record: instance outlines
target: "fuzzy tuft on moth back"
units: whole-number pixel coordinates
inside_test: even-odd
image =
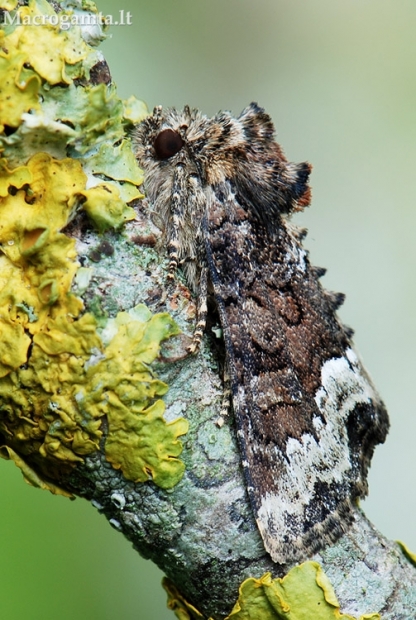
[[[281,147],[275,140],[275,129],[271,117],[255,103],[251,103],[239,116],[238,121],[242,124],[245,140],[245,154],[239,158],[240,173],[236,179],[236,185],[245,202],[252,210],[253,215],[261,220],[268,230],[270,229],[270,217],[279,220],[279,216],[301,210],[310,204],[311,196],[311,190],[308,184],[310,174],[312,167],[309,163],[305,162],[299,164],[288,161]]]

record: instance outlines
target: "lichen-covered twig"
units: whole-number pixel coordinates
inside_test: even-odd
[[[128,132],[147,112],[134,98],[123,103],[118,97],[104,59],[95,47],[103,35],[94,4],[86,3],[6,0],[0,4],[3,20],[0,56],[0,244],[0,453],[18,464],[28,482],[56,493],[87,498],[130,540],[141,554],[155,561],[167,574],[171,605],[180,618],[285,618],[290,607],[293,618],[378,617],[394,620],[411,618],[416,605],[416,575],[410,555],[375,531],[357,507],[352,527],[340,540],[283,579],[291,567],[274,564],[265,551],[248,502],[232,416],[218,424],[222,403],[222,352],[214,333],[204,339],[198,356],[187,355],[195,314],[195,301],[179,274],[175,285],[167,289],[168,263],[164,251],[158,251],[159,231],[152,222],[140,191],[142,177],[130,148]]]

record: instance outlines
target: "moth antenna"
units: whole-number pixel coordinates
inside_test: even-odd
[[[326,291],[325,295],[333,311],[336,311],[344,302],[346,297],[344,293],[340,292],[332,292]]]
[[[314,266],[311,266],[311,273],[312,273],[314,277],[318,279],[322,277],[326,274],[327,270],[326,268]]]

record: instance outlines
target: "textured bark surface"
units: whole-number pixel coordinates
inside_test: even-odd
[[[219,620],[229,613],[237,598],[239,584],[249,576],[259,577],[269,570],[275,576],[283,576],[291,566],[274,565],[265,551],[253,517],[246,491],[232,416],[228,416],[222,426],[217,423],[220,414],[223,392],[221,378],[222,357],[219,342],[213,333],[202,342],[201,352],[196,356],[184,356],[187,339],[180,336],[164,344],[161,360],[154,367],[170,387],[164,399],[168,421],[183,416],[189,420],[191,430],[181,439],[184,447],[181,457],[187,466],[184,477],[172,490],[164,491],[150,482],[136,484],[128,481],[105,460],[103,447],[70,472],[60,476],[59,485],[86,499],[108,518],[110,524],[126,536],[144,557],[152,559],[176,585],[186,599],[206,616]],[[165,254],[157,251],[153,245],[159,233],[146,219],[143,203],[138,209],[138,220],[128,224],[122,233],[106,233],[106,240],[115,252],[102,252],[103,237],[94,232],[83,220],[76,221],[67,232],[76,238],[78,255],[84,267],[93,267],[94,275],[83,298],[87,309],[94,314],[111,317],[142,302],[155,312],[166,311],[171,312],[185,333],[192,334],[195,316],[195,305],[186,286],[177,282],[175,291],[166,289],[167,263]],[[320,562],[333,585],[343,612],[355,615],[379,612],[384,620],[409,620],[416,615],[416,570],[397,545],[387,540],[377,532],[357,507],[352,526],[340,540],[313,558]],[[108,77],[105,69],[94,79],[107,84]]]
[[[259,577],[268,570],[275,576],[283,576],[291,567],[274,564],[266,554],[254,520],[245,487],[232,415],[227,417],[223,426],[217,425],[222,399],[222,386],[214,336],[204,339],[200,354],[158,365],[159,376],[171,386],[165,397],[167,420],[182,416],[190,421],[190,430],[182,439],[184,449],[181,457],[186,465],[185,475],[179,484],[170,491],[163,491],[151,483],[137,484],[128,481],[108,464],[101,453],[90,457],[67,480],[68,488],[92,502],[99,511],[104,513],[112,525],[126,536],[143,556],[154,561],[176,585],[185,598],[205,615],[219,620],[229,613],[238,596],[238,586],[247,576]],[[387,540],[373,527],[357,507],[352,527],[338,542],[312,558],[321,563],[333,585],[343,612],[358,616],[379,611],[383,619],[408,620],[416,607],[416,571],[397,544]],[[146,221],[144,204],[140,204],[137,221],[128,224],[125,233],[106,235],[115,250],[114,255],[94,264],[95,274],[88,296],[92,300],[101,295],[102,307],[113,313],[140,302],[148,304],[152,311],[170,311],[184,331],[191,335],[194,322],[195,305],[185,285],[178,284],[176,290],[166,290],[167,259],[143,241],[158,238],[159,232]],[[166,343],[163,353],[165,360],[182,356],[186,338],[179,336]],[[87,230],[77,248],[88,264],[88,252],[103,239]]]

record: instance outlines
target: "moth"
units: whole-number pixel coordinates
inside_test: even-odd
[[[158,108],[137,127],[134,138],[136,155],[145,172],[145,190],[161,228],[169,259],[169,274],[171,279],[179,265],[197,299],[198,316],[191,351],[197,351],[205,326],[208,296],[214,297],[221,323],[239,446],[248,495],[264,545],[274,562],[284,564],[301,561],[340,537],[350,525],[358,499],[367,495],[367,473],[376,443],[384,442],[389,426],[386,409],[351,345],[351,331],[340,323],[335,313],[345,296],[325,291],[319,281],[325,270],[311,266],[301,240],[306,232],[291,224],[290,215],[310,204],[309,163],[289,163],[274,137],[274,126],[268,114],[254,102],[236,118],[224,111],[211,119],[187,107],[182,111]]]

